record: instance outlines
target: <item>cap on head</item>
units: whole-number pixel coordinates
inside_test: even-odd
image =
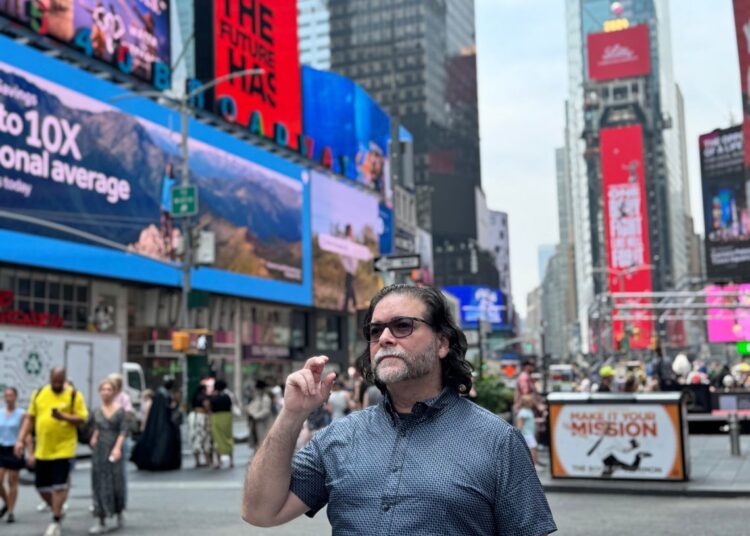
[[[608,365],[604,365],[606,366],[601,367],[599,371],[599,374],[601,378],[609,378],[614,377],[616,373],[614,368]]]

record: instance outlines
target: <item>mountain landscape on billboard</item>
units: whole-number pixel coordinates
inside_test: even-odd
[[[22,133],[0,128],[0,180],[8,179],[19,185],[15,192],[0,186],[0,207],[79,229],[127,246],[136,251],[167,260],[174,259],[174,242],[179,233],[162,206],[164,177],[168,174],[178,184],[182,163],[178,148],[179,137],[165,128],[121,111],[0,62],[0,84],[7,90],[0,93],[0,112],[18,119],[24,127]],[[270,279],[300,282],[302,263],[302,186],[299,181],[199,141],[190,140],[190,179],[199,189],[200,222],[217,234],[217,268]],[[58,233],[33,225],[14,222],[8,224],[13,230],[71,240],[71,236]],[[64,143],[50,144],[58,148],[57,154],[46,145],[40,148],[34,141],[35,121],[41,124],[42,139],[62,136]],[[37,168],[27,165],[29,159],[38,163]],[[54,169],[61,168],[56,179]]]

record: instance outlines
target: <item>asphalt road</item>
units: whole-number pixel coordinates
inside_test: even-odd
[[[116,533],[124,535],[233,536],[244,534],[262,536],[294,536],[330,534],[330,528],[324,513],[320,512],[314,519],[301,518],[283,527],[272,529],[257,529],[244,524],[238,516],[245,459],[239,459],[240,465],[233,470],[185,469],[177,472],[154,474],[131,472],[129,478],[129,503],[125,528]],[[711,535],[750,536],[750,499],[715,499],[589,494],[556,493],[547,495],[561,535],[591,536],[604,534],[623,535],[653,534],[662,536]],[[70,500],[70,508],[63,526],[63,535],[83,535],[94,522],[88,510],[90,503],[90,474],[87,463],[80,463],[74,474],[74,485]],[[16,514],[17,524],[10,526],[0,521],[0,534],[19,536],[38,536],[43,532],[49,520],[49,514],[35,511],[39,501],[32,487],[22,486]],[[242,444],[236,449],[240,456],[247,451]],[[189,468],[193,462],[185,460]]]

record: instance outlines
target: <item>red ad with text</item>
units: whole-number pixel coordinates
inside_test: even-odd
[[[621,30],[612,32],[591,33],[587,35],[588,63],[588,75],[590,80],[601,81],[647,75],[651,72],[650,55],[649,28],[646,23]]]

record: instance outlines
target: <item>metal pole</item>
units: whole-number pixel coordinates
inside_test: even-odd
[[[728,418],[728,427],[729,431],[731,455],[734,456],[741,456],[740,447],[740,425],[738,417],[736,413],[731,413]]]

